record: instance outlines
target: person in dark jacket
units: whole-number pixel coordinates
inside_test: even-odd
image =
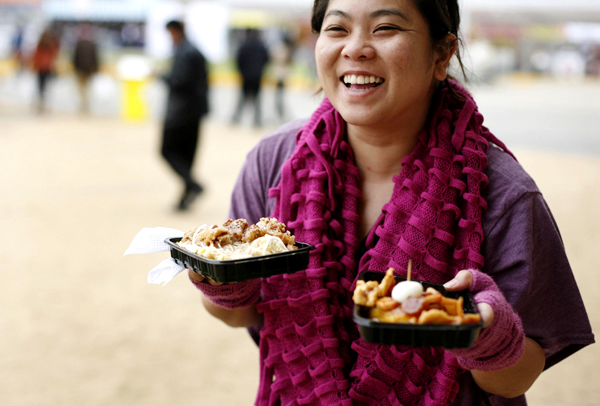
[[[88,89],[90,80],[94,74],[98,71],[99,65],[97,46],[92,38],[91,27],[83,24],[80,28],[79,38],[76,44],[73,56],[73,64],[76,74],[81,101],[80,108],[81,112],[85,114],[89,112],[89,98]]]
[[[163,131],[162,147],[161,151],[162,155],[184,183],[184,190],[177,206],[180,211],[187,210],[192,202],[203,192],[203,187],[192,177],[192,169],[200,132],[200,119],[208,113],[208,86],[206,61],[202,53],[186,39],[183,22],[172,20],[166,26],[172,38],[175,48],[171,72],[163,77],[168,87],[169,92]]]
[[[266,47],[260,38],[258,30],[252,29],[247,29],[245,40],[240,47],[237,54],[236,61],[239,71],[242,77],[242,91],[240,97],[239,102],[232,120],[234,124],[239,123],[243,112],[244,105],[248,102],[254,105],[254,126],[261,127],[260,92],[264,67],[269,61],[269,54]]]

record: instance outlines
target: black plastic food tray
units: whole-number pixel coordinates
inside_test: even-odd
[[[208,259],[188,251],[177,244],[182,238],[168,238],[164,241],[169,245],[172,258],[179,264],[217,282],[240,282],[251,279],[264,278],[275,275],[292,273],[306,269],[308,265],[309,251],[313,250],[314,246],[296,241],[297,250],[267,255],[241,259],[223,261]]]
[[[480,330],[483,326],[483,322],[469,325],[420,325],[405,323],[386,323],[374,321],[369,318],[369,308],[355,304],[353,318],[358,325],[361,336],[366,342],[393,345],[407,345],[415,347],[430,346],[449,348],[468,348],[473,344]],[[457,292],[449,292],[442,285],[419,281],[424,288],[433,287],[446,297],[457,299],[462,296],[464,301],[463,308],[465,313],[479,313],[472,300],[471,296],[467,291]],[[366,281],[373,280],[381,281],[385,275],[383,272],[363,271],[358,278]],[[407,280],[403,277],[395,276],[397,282]]]

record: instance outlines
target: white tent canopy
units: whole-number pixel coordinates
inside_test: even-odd
[[[600,1],[596,0],[506,0],[463,0],[460,4],[466,8],[477,10],[495,10],[504,12],[525,11],[541,11],[548,12],[567,11],[571,12],[576,11],[600,11]]]

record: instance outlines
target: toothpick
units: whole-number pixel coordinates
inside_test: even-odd
[[[413,260],[409,259],[407,273],[407,281],[410,281],[411,279],[411,275],[412,261]]]

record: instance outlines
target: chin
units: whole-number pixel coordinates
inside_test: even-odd
[[[342,108],[338,109],[336,106],[336,109],[340,114],[347,124],[358,126],[375,126],[382,123],[382,118],[372,112],[368,111],[362,106],[359,108]]]

